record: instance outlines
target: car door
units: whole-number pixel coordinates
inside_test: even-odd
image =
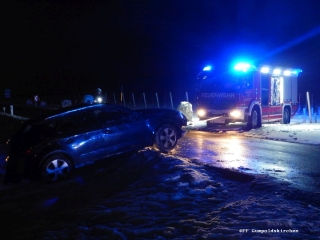
[[[83,110],[65,115],[60,117],[57,129],[57,136],[58,142],[62,147],[65,152],[72,157],[76,165],[80,165],[88,161],[93,161],[102,157],[104,155],[101,151],[101,129],[99,124],[90,111],[86,110]]]
[[[110,108],[101,108],[95,110],[95,115],[102,126],[102,135],[103,147],[105,150],[106,155],[110,155],[117,154],[128,151],[134,149],[138,149],[142,147],[150,145],[152,142],[152,134],[147,126],[146,121],[135,114],[131,111],[127,111],[121,108]]]

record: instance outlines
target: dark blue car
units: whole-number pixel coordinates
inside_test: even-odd
[[[32,179],[40,178],[45,180],[51,182],[67,178],[73,169],[79,167],[89,161],[93,161],[115,155],[134,150],[138,150],[148,146],[156,146],[161,152],[167,152],[171,150],[176,146],[178,139],[184,135],[183,126],[187,125],[187,119],[181,112],[169,109],[147,109],[133,110],[128,108],[115,105],[103,104],[84,104],[61,109],[54,112],[50,116],[45,116],[25,122],[21,128],[8,142],[9,152],[7,159],[7,166],[5,179],[5,183],[18,182],[23,178]]]

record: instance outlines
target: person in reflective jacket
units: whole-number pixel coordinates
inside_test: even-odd
[[[106,99],[100,88],[97,88],[96,93],[94,100],[94,102],[101,103],[105,103],[106,101]]]

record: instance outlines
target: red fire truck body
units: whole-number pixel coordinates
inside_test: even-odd
[[[200,120],[207,120],[207,125],[237,123],[235,122],[247,123],[250,128],[258,128],[263,123],[276,121],[280,121],[284,124],[290,123],[290,118],[296,113],[298,106],[298,95],[297,80],[298,74],[302,71],[298,69],[273,68],[264,66],[257,68],[249,64],[242,63],[235,66],[233,73],[217,72],[213,74],[207,67],[197,76],[200,83],[197,92],[197,114]]]

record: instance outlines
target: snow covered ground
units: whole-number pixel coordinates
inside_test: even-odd
[[[290,142],[308,144],[320,145],[320,119],[317,119],[315,116],[311,118],[312,122],[311,123],[308,116],[304,115],[300,115],[292,118],[291,124],[285,125],[278,123],[268,124],[264,124],[262,128],[253,130],[243,135],[250,137],[254,137],[265,138],[274,140]]]
[[[320,145],[320,117],[316,115],[311,117],[311,122],[308,115],[297,115],[292,119],[290,124],[283,125],[278,122],[263,124],[263,128],[254,129],[247,131],[242,130],[241,124],[235,124],[231,127],[222,127],[207,129],[205,121],[198,121],[197,117],[193,119],[195,120],[188,126],[188,129],[193,130],[201,130],[210,131],[233,134],[239,134],[247,137],[251,137],[268,139],[273,140],[307,144]]]
[[[286,183],[279,182],[266,175],[252,175],[200,164],[190,159],[181,158],[168,154],[163,154],[152,148],[147,148],[128,157],[128,155],[115,157],[89,165],[76,171],[70,180],[53,184],[25,181],[19,184],[0,186],[0,206],[1,216],[0,235],[4,239],[320,239],[320,192],[307,193],[288,187]],[[267,138],[279,141],[288,141],[319,145],[320,124],[304,122],[303,118],[296,117],[290,125],[266,124],[260,129],[247,132],[219,130],[224,133]],[[195,122],[189,128],[204,129],[203,123]],[[3,180],[3,171],[0,176]]]

